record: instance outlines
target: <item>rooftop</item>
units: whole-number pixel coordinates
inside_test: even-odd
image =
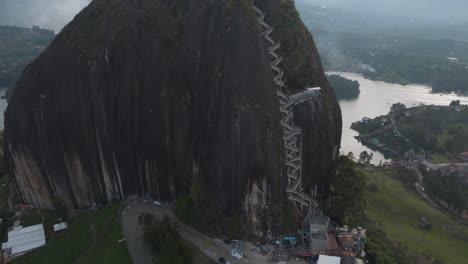
[[[338,257],[323,255],[319,255],[318,261],[317,264],[340,264],[341,260],[341,259],[342,258]]]
[[[60,222],[62,223],[55,224],[53,227],[53,228],[55,232],[67,229],[68,228],[68,224],[65,222]]]
[[[310,217],[310,222],[311,224],[320,225],[328,225],[329,221],[329,217],[325,215],[321,215],[317,216],[314,216]]]
[[[45,234],[43,224],[36,225],[23,228],[22,226],[15,227],[12,231],[8,232],[8,241],[2,244],[2,248],[7,251],[8,254],[13,255],[19,254],[42,246],[46,245]]]

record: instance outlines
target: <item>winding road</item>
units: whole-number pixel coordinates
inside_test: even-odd
[[[181,237],[195,246],[207,256],[217,263],[218,259],[222,256],[232,264],[239,264],[252,263],[259,264],[268,263],[267,257],[251,252],[245,252],[243,259],[236,259],[230,255],[231,248],[220,240],[210,238],[179,221],[171,209],[167,204],[157,205],[150,201],[133,197],[126,200],[123,204],[120,213],[120,218],[123,231],[127,241],[127,246],[134,264],[152,264],[152,257],[150,252],[145,249],[143,238],[143,225],[138,224],[138,217],[141,213],[146,214],[152,214],[157,219],[161,219],[167,216],[177,224],[179,233]]]

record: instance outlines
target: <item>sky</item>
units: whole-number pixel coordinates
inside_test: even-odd
[[[348,9],[361,12],[367,12],[377,14],[384,14],[394,16],[400,16],[411,17],[416,19],[431,20],[439,19],[448,20],[459,20],[468,21],[468,0],[296,0],[296,2],[301,2],[330,7]]]
[[[468,0],[296,0],[296,2],[301,2],[330,7],[341,8],[362,12],[368,12],[376,14],[384,14],[394,16],[404,16],[417,19],[430,20],[439,20],[459,22],[468,21]],[[36,24],[42,28],[52,29],[57,32],[61,30],[78,12],[88,4],[91,0],[0,0],[0,25],[12,25],[26,27],[31,27]]]
[[[69,22],[73,19],[74,16],[88,4],[91,0],[0,0],[0,25],[11,25],[31,28],[34,25],[44,28],[51,29],[58,32]]]

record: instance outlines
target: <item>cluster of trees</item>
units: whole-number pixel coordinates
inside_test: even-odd
[[[461,106],[461,104],[460,100],[454,100],[448,105],[451,107]]]
[[[355,164],[352,159],[351,159],[346,156],[340,156],[337,165],[337,171],[336,175],[332,177],[330,185],[330,191],[327,202],[326,211],[327,215],[341,223],[354,222],[358,219],[362,219],[366,203],[365,198],[366,182],[365,175],[360,171],[356,169]]]
[[[340,76],[335,74],[333,75],[328,75],[327,78],[334,90],[338,99],[355,99],[359,96],[360,92],[360,85],[358,81],[353,81]]]
[[[326,214],[341,224],[356,225],[364,226],[368,232],[368,237],[366,240],[366,249],[367,257],[371,263],[382,264],[405,263],[414,263],[412,262],[406,262],[406,255],[400,250],[395,245],[387,236],[379,224],[369,218],[364,212],[366,205],[366,191],[371,186],[367,186],[366,178],[362,170],[357,169],[357,164],[353,162],[354,156],[351,151],[347,156],[340,156],[338,160],[337,169],[337,173],[331,180],[330,192],[325,209]],[[369,154],[362,154],[362,162],[367,163]]]
[[[455,207],[460,209],[464,209],[468,208],[468,186],[460,179],[459,174],[455,172],[448,175],[441,175],[441,173],[437,171],[430,171],[425,173],[424,180],[424,184],[429,191],[435,196],[441,199],[451,205]]]
[[[373,159],[373,153],[369,153],[366,151],[362,151],[357,158],[355,157],[353,152],[349,152],[346,157],[351,161],[357,161],[358,164],[363,165],[369,165]]]
[[[468,150],[468,123],[468,116],[465,111],[457,112],[448,107],[435,109],[431,107],[419,107],[412,110],[408,116],[403,116],[397,120],[397,125],[401,132],[403,134],[413,142],[422,148],[430,152],[445,154],[452,157],[457,157],[460,153]],[[457,102],[452,103],[457,105]]]
[[[192,257],[191,253],[183,244],[177,230],[177,226],[168,218],[166,217],[162,220],[154,220],[151,215],[145,215],[144,240],[147,247],[153,255],[155,263],[168,263],[181,264],[192,263]]]
[[[204,184],[202,184],[202,180],[193,183],[189,194],[179,197],[176,202],[176,214],[179,219],[185,223],[192,226],[205,233],[212,234],[225,234],[233,238],[240,238],[242,234],[241,223],[241,219],[239,215],[228,215],[215,205],[217,204],[209,198],[208,191],[204,188]]]

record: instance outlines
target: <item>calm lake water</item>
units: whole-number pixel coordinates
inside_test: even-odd
[[[464,96],[458,96],[455,94],[441,94],[431,93],[431,87],[420,85],[402,85],[365,79],[362,75],[353,73],[341,72],[327,72],[327,74],[337,74],[348,79],[359,81],[361,92],[358,98],[353,100],[339,100],[343,116],[343,131],[341,152],[347,154],[350,150],[356,156],[363,151],[374,152],[374,158],[373,163],[378,163],[382,160],[387,161],[380,152],[373,151],[361,144],[353,137],[359,134],[350,128],[352,123],[366,117],[374,118],[388,113],[392,104],[399,102],[403,103],[408,107],[416,106],[421,104],[430,105],[449,105],[452,100],[459,100],[464,104],[468,104],[468,97]]]

